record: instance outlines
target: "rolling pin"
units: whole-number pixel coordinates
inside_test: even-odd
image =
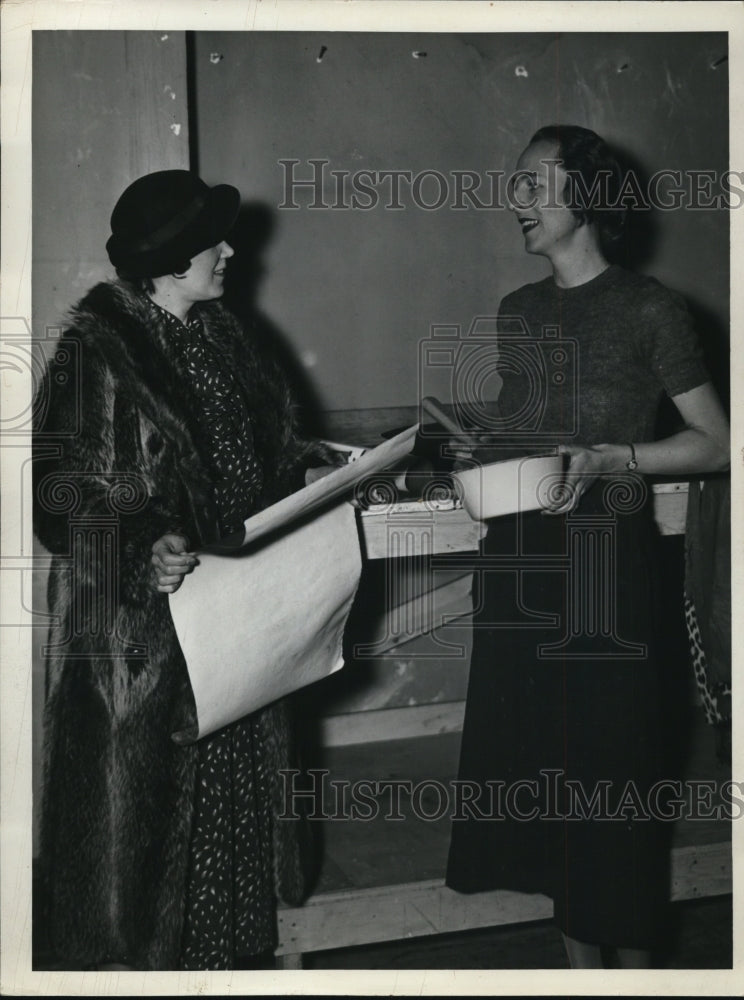
[[[435,397],[427,396],[422,399],[422,406],[439,424],[452,434],[458,437],[462,437],[465,433],[459,425],[443,411],[441,403]]]

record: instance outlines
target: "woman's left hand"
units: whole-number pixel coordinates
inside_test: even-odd
[[[544,508],[546,514],[566,514],[576,509],[583,495],[592,485],[598,476],[608,471],[607,455],[604,449],[597,447],[588,447],[569,445],[559,445],[558,454],[569,456],[569,463],[564,476],[563,487],[563,496],[554,505]]]

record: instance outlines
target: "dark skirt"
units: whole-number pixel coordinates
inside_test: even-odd
[[[648,507],[620,493],[619,498],[598,485],[585,497],[578,512],[568,517],[532,513],[492,520],[474,574],[474,638],[458,779],[472,784],[463,800],[477,792],[478,798],[454,817],[446,883],[462,893],[499,889],[545,894],[553,899],[556,922],[564,933],[583,942],[638,948],[652,947],[660,929],[666,889],[665,855],[662,824],[653,818],[651,787],[663,774],[658,662],[654,646],[656,530]]]

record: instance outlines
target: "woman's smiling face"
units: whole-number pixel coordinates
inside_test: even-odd
[[[539,141],[528,146],[521,155],[517,164],[510,207],[515,213],[523,232],[526,252],[550,257],[572,248],[576,232],[581,226],[580,221],[566,205],[563,197],[568,175],[561,165],[557,143]]]
[[[227,242],[222,242],[197,254],[192,258],[191,265],[180,280],[180,291],[188,302],[192,303],[214,299],[222,296],[224,288],[224,275],[227,259],[235,253]]]

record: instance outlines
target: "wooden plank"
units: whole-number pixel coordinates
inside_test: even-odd
[[[720,843],[675,848],[672,852],[671,879],[671,899],[675,901],[730,894],[733,886],[732,873],[732,845],[730,840]]]
[[[303,907],[278,909],[279,944],[276,955],[294,955],[331,947],[336,948],[550,918],[554,909],[548,897],[500,890],[469,895],[456,893],[437,880],[323,894],[310,898]],[[731,844],[725,843],[693,848],[677,848],[672,853],[671,900],[675,901],[728,894],[732,891]]]
[[[407,557],[477,550],[480,539],[485,534],[486,526],[481,522],[474,522],[463,508],[431,511],[422,503],[420,512],[413,511],[397,512],[393,511],[365,512],[359,517],[365,548],[365,554],[368,559]]]
[[[689,484],[685,482],[675,482],[673,483],[655,483],[652,487],[655,519],[661,535],[668,535],[685,534],[686,520]]]
[[[394,739],[429,736],[462,731],[465,701],[457,702],[432,703],[415,706],[357,712],[311,720],[313,727],[319,727],[320,744],[325,747],[334,747],[368,743],[385,742]]]
[[[358,892],[340,892],[312,898],[301,908],[278,910],[279,940],[278,955],[363,944],[548,918],[552,915],[552,903],[547,897],[502,891],[464,895],[447,888],[440,879],[426,882],[392,886]]]
[[[189,169],[189,122],[188,118],[185,31],[154,32],[130,31],[123,34],[125,76],[124,84],[128,92],[127,107],[137,109],[136,127],[128,131],[129,164],[131,179],[155,170],[176,168]]]

